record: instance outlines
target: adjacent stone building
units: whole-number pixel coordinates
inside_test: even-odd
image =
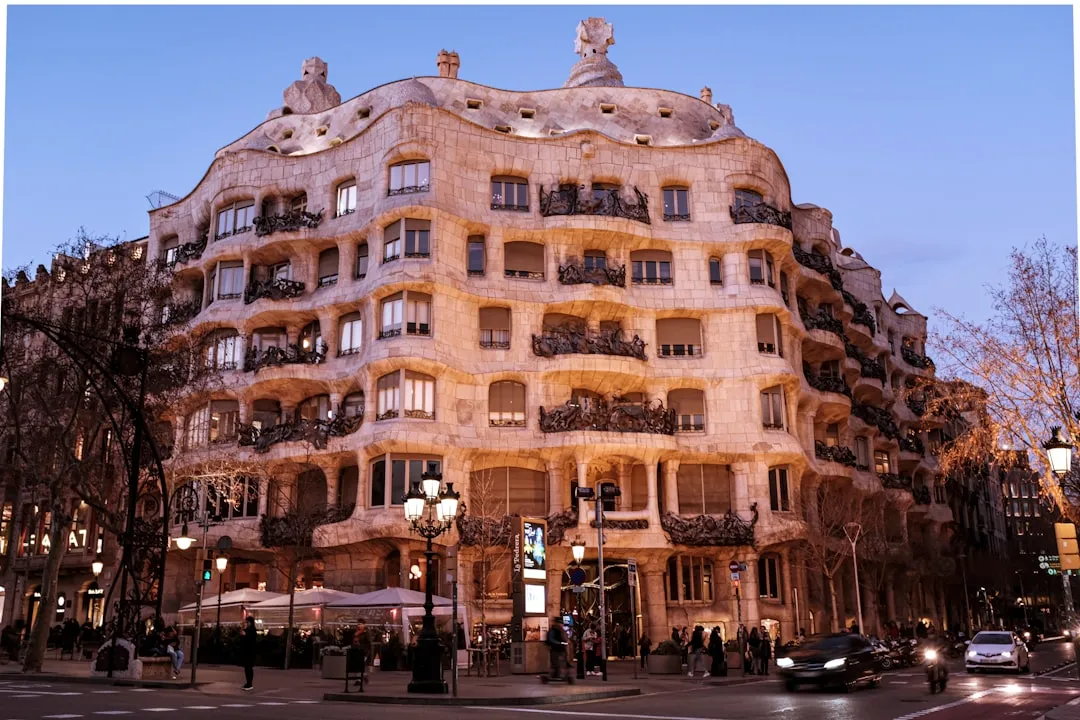
[[[468,508],[495,508],[486,515],[547,516],[550,526],[548,615],[574,607],[564,576],[575,536],[587,541],[586,563],[595,577],[596,534],[590,509],[574,507],[573,486],[617,482],[622,495],[607,513],[605,553],[611,623],[630,623],[626,560],[638,560],[641,627],[657,642],[675,625],[767,625],[787,639],[799,629],[828,631],[830,605],[819,573],[803,562],[804,504],[822,482],[888,495],[890,539],[894,550],[881,592],[864,589],[866,622],[945,617],[944,577],[915,572],[911,554],[943,548],[952,517],[915,401],[896,402],[900,387],[935,370],[923,351],[927,320],[896,293],[884,297],[879,272],[841,242],[828,209],[794,202],[788,176],[776,153],[738,128],[727,105],[666,90],[628,87],[607,54],[615,39],[610,24],[591,18],[578,27],[575,63],[563,88],[530,92],[493,89],[460,78],[457,53],[438,53],[438,75],[390,82],[342,103],[320,59],[311,59],[264,123],[217,152],[203,179],[182,200],[151,212],[149,256],[174,265],[178,300],[169,312],[213,333],[206,359],[224,372],[222,386],[175,409],[175,469],[227,456],[259,463],[265,472],[240,502],[226,503],[207,544],[226,534],[234,541],[224,585],[285,590],[269,531],[276,516],[307,507],[326,511],[298,582],[360,592],[422,582],[411,569],[422,547],[405,522],[400,497],[425,470],[437,470],[460,491]],[[484,591],[489,624],[510,620],[510,584],[505,566],[480,567],[467,538],[451,532],[441,542],[462,542],[460,596],[473,607]],[[195,550],[169,555],[169,611],[193,600]],[[837,580],[841,622],[857,616],[849,562]],[[743,561],[741,609],[736,607],[727,565]]]

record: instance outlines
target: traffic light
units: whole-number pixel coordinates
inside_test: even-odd
[[[203,559],[202,582],[210,582],[212,579],[212,561],[209,559]]]

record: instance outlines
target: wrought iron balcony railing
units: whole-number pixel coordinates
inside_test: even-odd
[[[829,279],[829,284],[833,286],[833,290],[844,290],[844,280],[840,275],[840,271],[835,268],[829,258],[819,253],[805,251],[796,243],[791,246],[791,251],[795,256],[795,261],[804,267],[820,273]]]
[[[916,505],[929,506],[932,502],[932,497],[930,489],[924,485],[913,490],[914,501]]]
[[[850,467],[856,467],[856,457],[853,451],[846,447],[838,445],[830,446],[824,442],[819,440],[815,440],[815,456],[819,459],[827,461],[834,462]]]
[[[544,217],[566,215],[587,215],[619,217],[644,223],[651,224],[648,208],[648,196],[637,188],[633,187],[637,203],[627,201],[622,198],[618,189],[587,189],[570,184],[562,184],[556,189],[546,192],[542,185],[539,190],[541,213]]]
[[[911,452],[920,455],[924,455],[925,449],[922,440],[917,436],[906,436],[899,439],[900,451]]]
[[[289,210],[282,214],[254,217],[253,222],[256,236],[262,237],[278,232],[296,231],[302,229],[315,229],[323,219],[324,209],[314,213],[300,210]]]
[[[171,262],[165,263],[169,265],[183,264],[192,260],[200,258],[207,246],[208,242],[208,235],[204,235],[195,241],[182,244],[176,248],[176,252]]]
[[[683,343],[677,343],[675,344],[660,344],[658,347],[658,357],[700,357],[704,353],[701,344]]]
[[[905,399],[905,404],[914,415],[921,417],[926,413],[926,400],[923,398],[919,398],[914,396],[910,396]]]
[[[846,339],[842,322],[839,319],[824,313],[819,309],[818,314],[811,314],[800,307],[800,316],[805,327],[809,330],[821,330],[832,333],[843,339]]]
[[[244,304],[250,304],[262,298],[268,298],[272,300],[291,299],[303,294],[305,287],[303,282],[278,278],[270,280],[250,282],[244,292]]]
[[[845,351],[847,356],[858,361],[860,365],[860,376],[879,380],[884,387],[886,380],[886,371],[884,366],[881,362],[867,357],[859,348],[849,341],[845,339]]]
[[[763,202],[754,205],[730,206],[730,215],[735,224],[755,223],[770,224],[792,230],[791,213],[779,210]]]
[[[201,308],[199,302],[194,300],[186,303],[176,303],[168,305],[163,309],[162,320],[162,325],[175,325],[182,324],[195,317],[200,312]]]
[[[918,354],[912,349],[908,347],[901,347],[901,355],[905,361],[911,366],[926,369],[930,369],[934,368],[934,363],[930,357]]]
[[[572,262],[565,265],[560,265],[558,269],[558,278],[560,283],[566,285],[586,284],[601,285],[609,285],[619,287],[626,287],[626,269],[625,265],[595,268],[587,268],[581,263]]]
[[[673,544],[689,546],[752,546],[754,542],[754,531],[758,518],[757,506],[755,502],[751,507],[752,517],[749,522],[730,510],[722,516],[702,515],[687,518],[668,512],[660,517],[661,526]]]
[[[876,323],[875,318],[868,306],[857,299],[848,290],[840,290],[845,302],[852,307],[854,313],[852,323],[862,325],[868,328],[871,335],[876,334]]]
[[[362,408],[358,415],[352,416],[339,415],[331,420],[313,420],[303,419],[284,423],[261,429],[253,425],[238,424],[238,445],[242,447],[252,447],[256,453],[266,453],[273,445],[284,442],[304,441],[309,443],[319,450],[325,449],[329,438],[344,436],[355,432],[362,424]]]
[[[586,403],[576,404],[569,401],[563,405],[550,409],[540,408],[539,422],[541,431],[546,433],[590,430],[591,431],[628,432],[674,435],[675,429],[675,411],[664,407],[660,400],[656,404],[618,403],[614,400],[598,399]]]
[[[480,329],[480,347],[487,349],[510,349],[510,330],[505,330]]]
[[[595,354],[630,357],[646,361],[645,344],[636,334],[629,340],[623,340],[621,328],[610,330],[603,330],[593,333],[577,329],[571,328],[550,331],[539,335],[532,335],[532,346],[534,354],[541,357],[551,357],[564,354]]]
[[[840,376],[822,375],[815,374],[805,362],[804,365],[804,375],[809,385],[817,390],[824,392],[832,392],[851,398],[851,390],[844,378]]]
[[[887,437],[891,439],[898,439],[900,435],[899,429],[890,411],[869,405],[854,403],[852,409],[852,414],[859,418],[869,425],[875,426]]]
[[[278,367],[288,364],[318,364],[324,361],[326,357],[326,345],[321,343],[321,349],[304,349],[300,344],[290,344],[284,347],[271,346],[260,352],[257,348],[252,347],[247,352],[244,363],[244,372],[256,372],[267,367]]]
[[[876,473],[883,487],[887,489],[894,489],[911,491],[913,483],[911,477],[904,477],[894,473]]]
[[[391,197],[401,195],[428,192],[430,189],[430,182],[419,185],[414,185],[388,189],[387,194]]]

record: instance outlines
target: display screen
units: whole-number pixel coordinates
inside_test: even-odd
[[[546,580],[546,549],[545,524],[529,521],[523,521],[523,578]]]
[[[538,584],[525,584],[525,612],[528,614],[537,614],[541,615],[546,613],[546,586]]]

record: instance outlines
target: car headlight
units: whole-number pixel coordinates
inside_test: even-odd
[[[1001,657],[1010,658],[1012,657],[1012,651],[1005,651],[1001,653]]]
[[[777,658],[776,663],[777,667],[782,668],[787,668],[793,666],[793,660],[789,658],[783,657],[785,658]]]
[[[839,659],[828,660],[824,665],[824,669],[828,670],[835,669],[842,667],[846,663],[846,658],[837,658]]]
[[[928,649],[924,652],[924,656],[926,660],[933,661],[937,659],[938,655],[937,651],[933,649]]]
[[[1024,638],[1026,639],[1030,639],[1031,637],[1031,633],[1026,631],[1024,633]]]
[[[973,650],[969,650],[967,654],[968,658],[973,658],[977,656],[977,652]]]
[[[1070,630],[1064,630],[1063,634],[1065,638],[1066,637],[1071,637],[1072,631]]]

